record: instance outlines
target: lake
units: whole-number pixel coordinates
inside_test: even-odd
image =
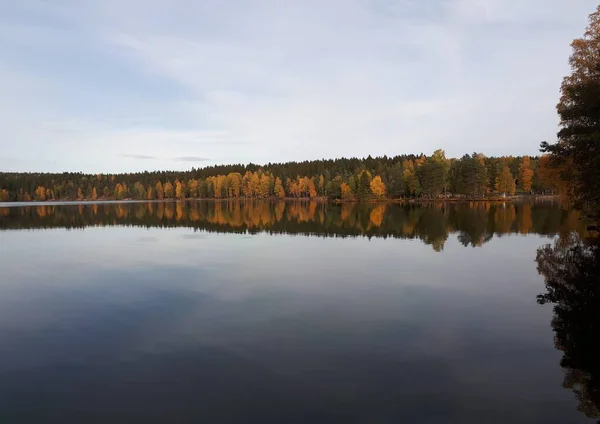
[[[589,423],[577,384],[567,387],[562,351],[555,346],[554,308],[538,304],[537,296],[545,292],[544,278],[537,271],[538,248],[586,232],[577,212],[564,210],[557,203],[357,204],[331,204],[315,202],[198,202],[0,205],[0,423],[130,423],[134,422],[213,423]]]

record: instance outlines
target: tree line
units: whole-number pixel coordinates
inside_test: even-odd
[[[0,201],[97,200],[121,200],[125,199],[152,200],[195,198],[199,199],[284,198],[326,198],[344,200],[419,198],[435,199],[445,196],[459,196],[471,199],[479,199],[500,194],[562,192],[561,181],[546,157],[488,157],[475,153],[458,159],[446,158],[444,150],[437,150],[431,155],[410,155],[324,160],[258,165],[238,165],[213,166],[181,172],[171,171],[115,174],[51,173],[0,173]]]

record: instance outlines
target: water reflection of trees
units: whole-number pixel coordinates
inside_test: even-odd
[[[577,234],[571,233],[561,237],[552,245],[548,245],[539,249],[537,255],[538,271],[544,276],[547,292],[538,296],[539,304],[554,303],[554,316],[551,324],[555,334],[555,346],[564,353],[560,363],[565,373],[563,387],[573,390],[579,402],[579,410],[590,418],[600,419],[600,344],[598,339],[600,335],[600,240],[596,237],[584,238]]]
[[[171,227],[182,226],[210,231],[233,232],[266,232],[330,236],[355,236],[417,238],[430,245],[437,251],[441,251],[450,233],[456,232],[461,243],[466,246],[481,246],[495,236],[514,233],[536,233],[550,236],[581,228],[578,212],[567,211],[548,203],[512,203],[498,204],[478,202],[473,203],[408,205],[388,204],[359,204],[355,203],[331,204],[313,201],[295,202],[226,202],[197,201],[193,202],[113,203],[66,205],[46,205],[4,208],[0,208],[0,229],[43,228],[82,228],[90,226],[129,225],[152,227]]]

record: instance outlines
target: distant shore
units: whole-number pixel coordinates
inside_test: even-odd
[[[299,201],[304,202],[309,201],[328,202],[337,204],[346,203],[382,203],[405,204],[453,203],[480,202],[507,202],[527,200],[528,201],[550,201],[559,200],[559,195],[516,195],[504,197],[497,196],[482,198],[448,197],[434,199],[422,198],[401,198],[391,199],[387,198],[377,199],[329,199],[325,197],[305,198],[290,198],[288,197],[280,199],[274,198],[223,198],[219,199],[209,198],[164,199],[158,200],[123,199],[119,200],[113,199],[72,199],[41,201],[18,201],[0,202],[0,207],[21,206],[63,205],[96,204],[144,203],[164,203],[197,201],[220,202],[230,202],[267,201],[271,202],[282,201]]]

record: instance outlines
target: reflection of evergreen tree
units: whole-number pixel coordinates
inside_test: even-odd
[[[539,249],[537,255],[538,270],[545,279],[547,293],[538,296],[539,304],[554,303],[554,317],[552,321],[552,327],[555,333],[555,346],[564,353],[560,364],[566,372],[563,387],[572,389],[579,401],[579,410],[590,418],[600,419],[600,240],[596,238],[584,239],[572,233],[570,237],[557,240],[553,246],[549,245]]]
[[[484,209],[485,204],[477,204],[471,207],[467,204],[465,205],[458,205],[451,214],[451,220],[454,224],[454,228],[458,231],[458,240],[465,246],[480,246],[492,239],[494,233],[488,231],[488,217],[494,218]]]
[[[431,245],[437,252],[442,251],[444,244],[448,237],[448,227],[447,218],[444,213],[444,208],[437,206],[438,207],[431,206],[422,208],[423,212],[416,227],[416,232],[424,243]]]

